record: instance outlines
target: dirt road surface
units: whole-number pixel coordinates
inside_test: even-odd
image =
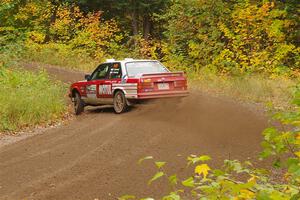
[[[0,199],[11,200],[30,199],[57,200],[77,199],[88,200],[112,200],[123,194],[134,194],[140,197],[150,196],[155,197],[169,190],[164,181],[159,181],[149,187],[146,183],[156,171],[151,161],[146,161],[141,165],[137,165],[137,160],[144,156],[151,155],[158,160],[168,162],[166,169],[172,174],[177,173],[182,177],[185,172],[185,158],[190,154],[209,154],[214,158],[209,164],[216,166],[221,164],[223,159],[241,159],[254,158],[260,150],[261,132],[267,125],[267,119],[249,107],[220,98],[212,97],[193,91],[189,97],[179,100],[170,99],[134,107],[130,112],[120,115],[114,114],[112,108],[90,108],[82,115],[77,117],[66,125],[47,130],[43,133],[0,148]],[[82,79],[83,73],[53,68],[48,66],[47,69],[51,75],[66,82]],[[36,69],[35,64],[26,65],[26,69]]]

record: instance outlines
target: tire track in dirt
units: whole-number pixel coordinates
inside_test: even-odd
[[[90,108],[81,116],[77,117],[66,125],[48,130],[43,133],[0,148],[0,199],[93,199],[97,198],[103,200],[115,199],[122,194],[135,194],[142,197],[149,196],[155,197],[169,190],[162,180],[150,187],[147,186],[147,181],[155,172],[155,167],[146,161],[141,167],[136,164],[138,159],[148,155],[152,155],[159,160],[168,161],[167,168],[171,174],[177,173],[182,177],[185,173],[185,157],[190,154],[209,154],[214,158],[210,164],[215,166],[221,164],[223,159],[243,159],[255,157],[260,150],[261,132],[267,125],[267,119],[250,108],[228,100],[205,95],[199,92],[193,91],[189,97],[182,99],[169,99],[158,101],[149,104],[135,106],[130,112],[116,116],[111,108]],[[83,78],[83,73],[46,66],[47,72],[58,79],[67,82],[79,80]],[[30,63],[24,67],[30,70],[36,70],[38,64]]]

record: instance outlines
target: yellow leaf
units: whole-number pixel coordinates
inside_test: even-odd
[[[209,166],[206,164],[203,164],[196,166],[195,171],[196,174],[201,175],[202,173],[204,180],[207,176],[208,174],[208,170],[209,171],[211,170]]]
[[[295,153],[300,159],[300,151],[299,151]]]
[[[257,179],[257,176],[251,175],[251,178],[248,179],[248,183],[251,182],[255,184]]]
[[[246,189],[242,189],[241,191],[240,189],[240,197],[247,199],[251,199],[255,197],[255,194],[251,191]]]

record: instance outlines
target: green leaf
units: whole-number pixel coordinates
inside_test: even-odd
[[[277,132],[276,128],[272,127],[271,128],[267,128],[263,131],[263,135],[266,137],[264,137],[266,141],[270,141],[271,140],[278,135],[278,130]]]
[[[149,185],[154,181],[158,179],[164,175],[164,172],[157,172],[149,181],[148,183]]]
[[[180,200],[181,199],[179,195],[173,192],[171,193],[167,196],[165,196],[161,199],[164,200]]]
[[[225,175],[225,172],[221,170],[220,170],[216,169],[218,170],[213,170],[214,177],[215,176],[219,177],[217,176],[221,176]]]
[[[249,166],[252,167],[254,165],[249,161],[245,161],[244,164]]]
[[[201,161],[206,161],[211,160],[211,157],[207,155],[202,155],[204,156],[200,156],[199,159]]]
[[[292,200],[299,200],[300,198],[300,193],[293,195],[291,199]]]
[[[283,165],[282,164],[280,158],[277,158],[273,163],[273,167],[278,169],[279,168]]]
[[[191,177],[187,179],[183,181],[182,180],[182,185],[188,187],[194,187],[194,181],[193,177]]]
[[[188,165],[193,164],[195,164],[201,161],[201,162],[210,160],[211,159],[210,156],[206,155],[199,156],[199,157],[195,155],[191,155],[187,158],[188,162],[189,160]]]
[[[292,173],[295,176],[300,176],[300,170],[299,159],[297,158],[289,158],[287,161],[288,168],[288,172]]]
[[[257,200],[271,200],[270,195],[265,191],[259,191],[257,195]]]
[[[287,163],[288,166],[295,165],[297,165],[299,163],[299,159],[295,158],[288,158]]]
[[[153,159],[153,156],[146,156],[146,157],[139,159],[138,164],[141,164],[144,160],[148,160]]]
[[[177,183],[177,175],[175,174],[171,176],[170,175],[168,179],[170,184],[171,185],[176,185]]]
[[[269,148],[265,148],[259,155],[260,159],[264,159],[272,155],[272,150]],[[262,142],[265,144],[267,143]]]
[[[159,169],[165,165],[167,163],[165,162],[161,162],[157,161],[159,162],[155,162],[155,164],[158,168]]]

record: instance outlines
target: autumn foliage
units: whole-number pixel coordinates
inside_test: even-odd
[[[214,72],[229,73],[240,73],[265,72],[278,74],[299,68],[299,48],[295,36],[296,30],[298,25],[289,7],[284,7],[280,2],[274,1],[258,1],[254,4],[249,1],[240,1],[236,3],[232,3],[220,0],[216,1],[183,0],[173,4],[167,13],[163,16],[162,20],[169,21],[166,24],[166,33],[168,37],[166,41],[166,55],[164,59],[170,62],[177,61],[186,63],[186,67],[195,71],[206,69]]]
[[[1,0],[0,17],[1,21],[0,32],[5,41],[24,40],[28,51],[27,57],[40,62],[41,57],[46,57],[46,61],[51,62],[48,56],[54,54],[57,61],[64,63],[64,58],[80,60],[102,60],[107,57],[122,58],[127,57],[150,58],[159,59],[165,62],[169,67],[184,70],[196,74],[203,70],[223,74],[257,73],[266,72],[270,74],[290,74],[295,75],[299,68],[299,39],[297,13],[294,1],[285,2],[279,1],[252,1],[244,0],[235,2],[219,0],[215,1],[211,0],[206,1],[198,0],[167,1],[161,2],[157,0],[150,3],[142,1],[132,4],[117,1],[109,7],[104,3],[90,3],[82,1],[55,1],[35,0],[23,1]],[[143,31],[139,32],[139,25]],[[67,66],[73,63],[66,63]]]

